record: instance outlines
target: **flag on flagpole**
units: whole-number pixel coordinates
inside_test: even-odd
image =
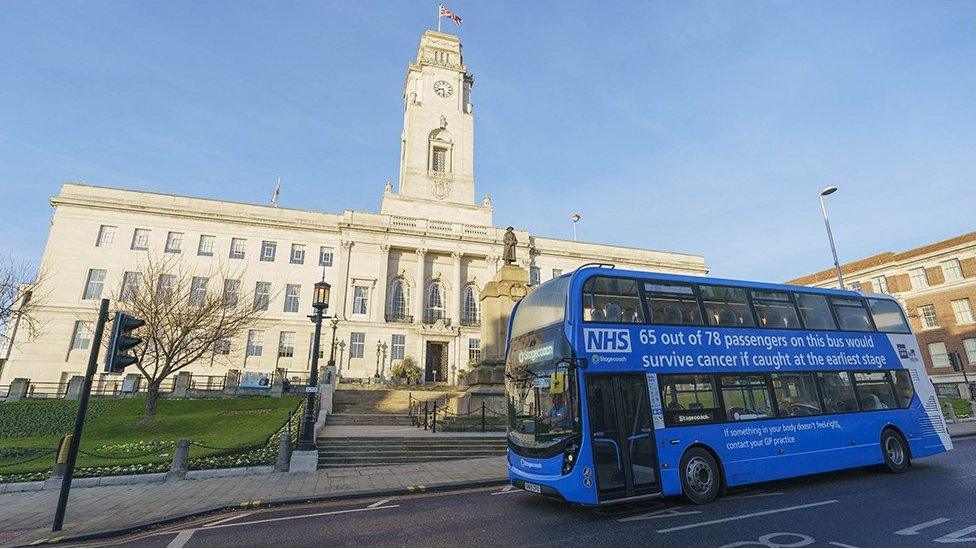
[[[439,17],[446,17],[450,19],[456,26],[460,26],[462,23],[462,18],[448,9],[443,5],[439,5]]]
[[[276,182],[276,186],[273,192],[271,198],[271,202],[270,200],[272,206],[277,206],[277,201],[280,194],[280,177],[278,177]]]

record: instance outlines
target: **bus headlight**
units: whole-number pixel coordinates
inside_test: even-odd
[[[565,475],[569,474],[572,470],[577,460],[579,449],[579,445],[575,442],[569,444],[564,451],[562,467],[562,474]]]

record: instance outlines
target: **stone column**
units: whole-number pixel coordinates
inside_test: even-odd
[[[462,298],[461,275],[461,265],[463,252],[457,251],[451,254],[453,259],[452,294],[452,300],[450,314],[452,318],[453,325],[458,326],[461,324],[461,304]]]
[[[379,264],[377,276],[377,286],[375,290],[373,299],[374,303],[372,308],[374,316],[374,321],[385,322],[385,316],[387,295],[390,244],[381,244],[380,249]]]
[[[14,378],[9,387],[6,402],[15,402],[26,398],[31,380],[27,378]]]
[[[425,257],[428,251],[426,248],[419,248],[416,250],[417,260],[414,294],[414,323],[423,323],[425,288]]]
[[[351,249],[354,243],[349,240],[340,240],[340,249],[336,272],[337,276],[331,299],[334,302],[333,311],[328,312],[336,315],[340,318],[346,318]]]
[[[69,381],[65,398],[71,400],[79,400],[82,390],[84,382],[84,376],[77,375],[71,377]]]
[[[490,280],[494,278],[498,270],[497,265],[499,260],[499,256],[495,255],[488,255],[485,259],[486,267],[487,279]]]

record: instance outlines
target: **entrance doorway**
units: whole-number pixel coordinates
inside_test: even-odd
[[[447,380],[447,343],[427,341],[426,346],[425,373],[424,382],[443,382]]]
[[[646,376],[640,373],[635,374],[591,375],[586,376],[586,395],[599,501],[604,501],[644,495],[659,491],[659,482],[656,458],[653,423],[651,414]]]

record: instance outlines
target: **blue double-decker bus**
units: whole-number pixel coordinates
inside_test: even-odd
[[[898,303],[888,295],[690,276],[627,271],[601,266],[584,267],[540,285],[517,305],[510,321],[506,368],[509,474],[514,486],[572,502],[593,505],[680,494],[693,503],[708,503],[728,487],[875,464],[892,473],[906,472],[913,460],[952,449],[933,385],[926,374],[916,340]]]

